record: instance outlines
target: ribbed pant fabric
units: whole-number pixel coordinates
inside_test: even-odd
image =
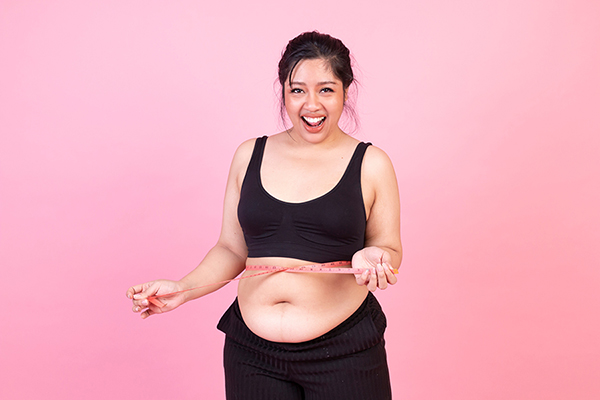
[[[303,343],[283,343],[267,341],[252,333],[244,322],[236,299],[220,320],[218,328],[226,333],[224,352],[225,379],[227,400],[259,400],[272,399],[292,400],[299,399],[312,400],[361,399],[378,400],[391,399],[391,388],[383,335],[386,328],[386,318],[376,298],[370,292],[359,309],[341,324],[321,337]]]

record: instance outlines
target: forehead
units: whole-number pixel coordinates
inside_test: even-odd
[[[300,61],[293,70],[291,75],[289,81],[297,83],[313,84],[320,82],[331,82],[340,83],[340,80],[334,75],[329,62],[323,59],[306,59]]]

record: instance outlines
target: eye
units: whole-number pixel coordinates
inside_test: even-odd
[[[334,90],[328,87],[324,87],[326,88],[322,88],[321,91],[324,92],[329,93],[333,93],[334,91]]]
[[[289,93],[298,94],[303,92],[302,89],[296,88],[292,88]]]

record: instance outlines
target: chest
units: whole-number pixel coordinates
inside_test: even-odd
[[[349,157],[325,157],[297,158],[265,157],[260,168],[260,177],[262,185],[265,191],[275,198],[285,202],[294,203],[300,203],[321,197],[329,192],[342,180],[349,161]]]

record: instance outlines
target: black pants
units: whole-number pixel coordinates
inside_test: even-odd
[[[383,334],[386,327],[386,319],[376,298],[370,293],[356,312],[341,324],[321,337],[303,343],[282,343],[267,341],[253,334],[244,323],[236,300],[224,315],[219,323],[218,328],[226,333],[224,352],[225,381],[228,400],[238,399],[251,400],[279,399],[286,400],[303,399],[310,400],[361,399],[378,400],[391,399],[391,390]]]

